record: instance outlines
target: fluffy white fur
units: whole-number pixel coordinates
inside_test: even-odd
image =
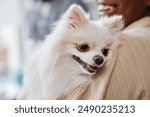
[[[114,44],[118,41],[116,36],[118,32],[122,29],[123,25],[122,16],[114,16],[109,18],[107,17],[102,18],[98,21],[90,21],[88,16],[80,6],[76,5],[72,5],[63,16],[61,20],[57,24],[52,34],[48,35],[46,40],[30,59],[26,67],[24,75],[24,84],[22,89],[17,99],[57,99],[71,90],[84,83],[87,83],[89,79],[91,79],[95,73],[90,73],[83,68],[73,57],[73,54],[81,58],[85,62],[91,65],[95,65],[93,58],[96,55],[103,57],[104,61],[101,65],[97,66],[100,69],[111,58],[111,52],[106,57],[102,54],[101,50],[106,47],[110,49],[110,45]],[[86,42],[90,47],[89,51],[83,52],[78,51],[76,46]]]

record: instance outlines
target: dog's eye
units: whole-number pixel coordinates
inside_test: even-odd
[[[106,57],[108,55],[109,51],[109,49],[107,48],[103,48],[101,51],[104,56]]]
[[[84,43],[80,45],[77,45],[77,49],[81,52],[86,52],[90,50],[88,49],[90,49],[88,44]]]

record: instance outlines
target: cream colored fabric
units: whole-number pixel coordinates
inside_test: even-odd
[[[99,72],[96,76],[87,83],[82,85],[71,91],[67,94],[59,98],[60,99],[150,99],[150,17],[146,17],[132,24],[125,29],[123,31],[120,37],[123,41],[121,45],[118,49],[114,50],[113,51],[114,55],[111,64],[106,66],[103,70]]]
[[[134,23],[124,30],[123,33],[121,37],[125,39],[122,45],[119,50],[118,57],[116,60],[116,64],[112,73],[106,94],[105,95],[104,99],[150,99],[150,17],[147,17],[143,19]]]

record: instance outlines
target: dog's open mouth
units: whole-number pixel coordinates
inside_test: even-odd
[[[79,64],[83,66],[84,69],[90,73],[96,73],[98,71],[98,67],[94,66],[91,65],[87,63],[82,60],[77,56],[73,55],[73,57]]]

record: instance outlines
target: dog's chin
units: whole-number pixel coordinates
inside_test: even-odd
[[[73,55],[73,59],[78,63],[83,73],[83,74],[92,75],[96,74],[96,73],[99,69],[99,67],[91,65],[82,60],[81,58],[75,55]]]

